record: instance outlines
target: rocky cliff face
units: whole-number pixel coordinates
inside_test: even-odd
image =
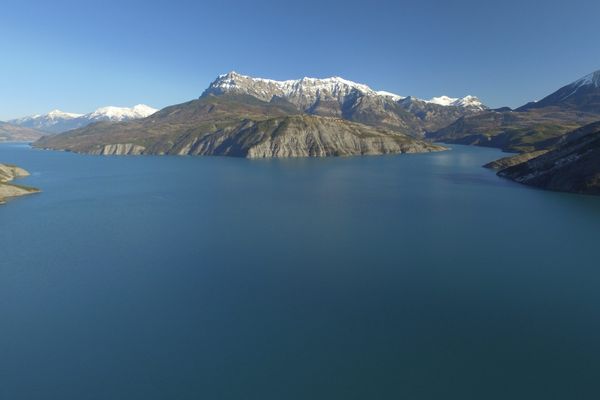
[[[139,155],[144,154],[145,147],[141,146],[131,143],[119,143],[117,144],[109,144],[101,146],[89,151],[90,154],[99,155]]]
[[[15,179],[29,176],[29,173],[23,169],[13,165],[0,164],[0,204],[4,204],[7,199],[39,192],[38,189],[15,185],[8,183]]]
[[[315,157],[427,152],[444,150],[443,147],[415,139],[402,134],[343,120],[338,118],[303,115],[283,116],[258,121],[244,120],[234,125],[229,125],[211,132],[183,133],[174,137],[170,140],[161,140],[145,145],[132,143],[96,144],[94,140],[82,143],[75,138],[70,144],[68,140],[54,146],[52,138],[44,143],[45,147],[99,155],[130,155],[153,154],[190,155],[217,155],[254,158],[287,157]]]
[[[425,152],[445,150],[444,148],[384,130],[329,117],[320,117],[304,115],[271,119],[259,122],[245,122],[233,129],[225,129],[198,139],[182,147],[179,154],[211,155],[216,154],[259,158],[282,157],[312,157],[366,155]]]

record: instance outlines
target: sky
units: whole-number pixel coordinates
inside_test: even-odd
[[[547,1],[509,0],[494,2],[464,0],[448,1],[413,0],[409,1],[347,1],[312,0],[294,1],[253,0],[205,1],[157,0],[51,1],[7,0],[2,2],[0,26],[0,121],[55,109],[83,114],[105,105],[128,106],[143,103],[159,108],[197,98],[217,75],[233,70],[243,74],[274,79],[339,76],[368,85],[374,89],[425,98],[442,95],[458,96],[476,95],[491,107],[516,106],[541,98],[562,86],[600,68],[600,51],[597,19],[600,14],[600,2],[596,0]]]

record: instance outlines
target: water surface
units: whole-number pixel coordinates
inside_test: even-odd
[[[33,172],[31,177],[18,182],[42,188],[43,194],[15,200],[0,208],[0,399],[463,399],[595,399],[600,391],[600,265],[599,260],[600,198],[547,192],[524,187],[501,179],[479,166],[503,155],[494,149],[455,146],[451,152],[417,155],[317,159],[253,160],[213,157],[99,157],[34,150],[24,145],[0,144],[0,162],[15,163]]]

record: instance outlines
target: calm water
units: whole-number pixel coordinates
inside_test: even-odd
[[[422,155],[351,158],[254,161],[226,158],[131,157],[107,158],[31,150],[28,146],[0,144],[0,161],[20,164],[34,174],[20,183],[41,187],[45,193],[13,201],[0,208],[0,399],[100,399],[598,399],[600,389],[600,198],[552,193],[527,188],[500,179],[479,166],[502,155],[497,150],[456,146],[452,152]]]

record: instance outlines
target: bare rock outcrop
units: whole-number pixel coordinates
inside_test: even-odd
[[[0,164],[0,204],[4,204],[7,199],[26,195],[39,192],[39,190],[34,188],[17,185],[10,183],[15,179],[29,176],[29,173],[25,170],[14,165]]]

